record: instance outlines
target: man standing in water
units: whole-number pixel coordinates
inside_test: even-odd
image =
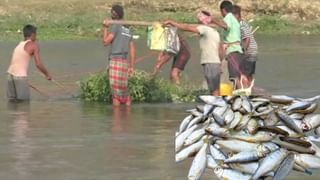
[[[131,100],[128,89],[128,78],[133,72],[133,68],[135,57],[135,47],[132,38],[131,32],[129,28],[119,24],[115,24],[111,26],[111,32],[108,31],[109,23],[107,19],[103,23],[104,29],[103,40],[104,46],[111,46],[111,50],[109,56],[109,78],[112,94],[113,105],[118,107],[121,103],[125,103],[129,107],[131,104]],[[122,20],[124,16],[124,11],[122,6],[118,5],[113,5],[111,11],[111,18],[114,20]],[[130,63],[128,57],[130,53]]]
[[[24,41],[20,42],[16,47],[13,53],[10,65],[7,72],[8,72],[7,96],[10,101],[22,101],[30,99],[29,84],[27,79],[28,69],[31,57],[34,56],[35,63],[37,68],[40,72],[44,74],[44,75],[47,80],[51,80],[52,78],[43,64],[40,57],[40,52],[36,37],[37,33],[37,28],[31,25],[26,25],[23,29]]]
[[[243,73],[246,77],[244,85],[245,88],[248,88],[251,84],[253,79],[253,75],[255,74],[256,65],[258,49],[258,46],[252,32],[251,33],[251,28],[249,24],[246,22],[242,20],[241,13],[241,7],[234,4],[233,9],[233,13],[240,23],[241,37],[242,43],[241,41],[242,48],[244,52],[244,58],[241,63],[241,69]]]
[[[184,69],[191,55],[189,46],[186,40],[179,34],[178,33],[180,44],[180,49],[178,53],[176,54],[171,54],[173,53],[163,51],[158,55],[158,59],[154,69],[154,73],[152,74],[157,74],[163,65],[169,61],[171,57],[175,58],[173,60],[172,67],[170,73],[170,77],[171,81],[177,85],[180,85],[180,75],[181,73]]]
[[[239,82],[241,74],[240,64],[242,57],[242,49],[240,44],[241,40],[240,25],[238,21],[234,16],[232,13],[233,7],[233,3],[228,0],[224,0],[220,5],[220,9],[221,13],[224,18],[222,22],[216,19],[212,19],[212,23],[213,23],[224,29],[223,37],[224,39],[224,45],[226,53],[226,59],[228,62],[229,79],[235,84],[236,88],[239,88],[240,84]]]
[[[191,32],[196,33],[200,35],[200,40],[201,58],[200,62],[203,68],[204,74],[206,80],[211,94],[215,96],[220,96],[220,81],[222,53],[222,46],[220,42],[220,37],[218,32],[214,29],[208,26],[207,26],[211,21],[211,14],[206,11],[202,11],[198,13],[197,18],[200,24],[201,25],[194,25],[180,24],[171,20],[164,22],[165,25],[172,25],[182,30]]]

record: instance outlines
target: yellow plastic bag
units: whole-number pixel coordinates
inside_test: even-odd
[[[166,42],[165,35],[165,31],[161,24],[159,23],[155,23],[152,27],[148,27],[148,43],[147,41],[148,47],[152,50],[157,50],[162,51],[166,49]]]

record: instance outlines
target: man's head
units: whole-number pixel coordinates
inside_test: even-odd
[[[241,7],[237,5],[234,5],[233,8],[232,12],[235,17],[240,21],[241,19]]]
[[[227,0],[226,0],[222,2],[220,6],[220,10],[223,17],[225,17],[228,13],[232,13],[233,7],[233,6],[232,2],[231,2]]]
[[[197,14],[197,18],[199,22],[199,23],[207,25],[208,23],[209,25],[212,20],[212,17],[210,12],[202,10],[203,11],[201,11]]]
[[[35,26],[28,24],[29,25],[25,25],[23,29],[23,34],[25,39],[30,39],[34,41],[36,40],[36,38],[37,28]]]
[[[113,5],[111,9],[111,18],[114,20],[119,20],[123,19],[124,15],[124,11],[122,6],[120,5]]]

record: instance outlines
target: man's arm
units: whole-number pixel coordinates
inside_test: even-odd
[[[177,27],[179,29],[190,32],[197,33],[199,34],[199,32],[196,25],[181,24],[174,21],[169,20],[167,21],[166,21],[162,24],[167,25],[171,25]]]
[[[130,76],[133,72],[133,68],[134,66],[136,53],[134,41],[133,43],[132,39],[129,45],[130,47],[129,46],[130,50],[130,63],[128,71],[129,69],[129,74]]]
[[[219,44],[219,56],[221,63],[225,57],[225,52],[224,45],[221,41]]]
[[[44,74],[46,79],[48,80],[52,80],[52,77],[51,76],[43,64],[40,57],[40,50],[38,44],[34,42],[32,46],[34,58],[37,69]]]
[[[249,46],[250,42],[250,37],[246,37],[248,38],[244,38],[242,41],[242,47],[244,50],[246,52]]]
[[[214,18],[213,17],[211,22],[214,24],[215,24],[220,27],[224,29],[224,30],[228,30],[228,26],[224,21],[218,20]]]
[[[103,42],[104,46],[107,46],[111,44],[114,38],[114,34],[109,32],[108,30],[109,24],[107,20],[104,20],[103,25],[103,32],[104,30],[103,38]]]

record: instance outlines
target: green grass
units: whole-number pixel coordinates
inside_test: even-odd
[[[0,0],[0,41],[15,41],[22,38],[20,32],[24,24],[33,24],[37,26],[39,39],[46,40],[65,40],[88,39],[96,39],[101,37],[102,22],[105,17],[109,16],[110,6],[117,0],[92,0],[88,1],[84,0],[57,0],[53,1],[35,0],[24,1],[18,0]],[[129,0],[122,1],[126,11],[126,19],[133,20],[156,21],[171,19],[186,23],[196,23],[195,16],[196,10],[202,7],[208,7],[217,11],[217,1],[200,0],[195,2],[191,1],[179,0],[172,1],[172,0]],[[312,34],[320,34],[320,23],[290,22],[280,18],[279,12],[274,12],[267,15],[261,15],[257,14],[256,21],[252,24],[260,26],[259,34],[299,34],[303,31],[308,31]],[[145,28],[134,29],[135,33],[141,34],[145,34]]]

